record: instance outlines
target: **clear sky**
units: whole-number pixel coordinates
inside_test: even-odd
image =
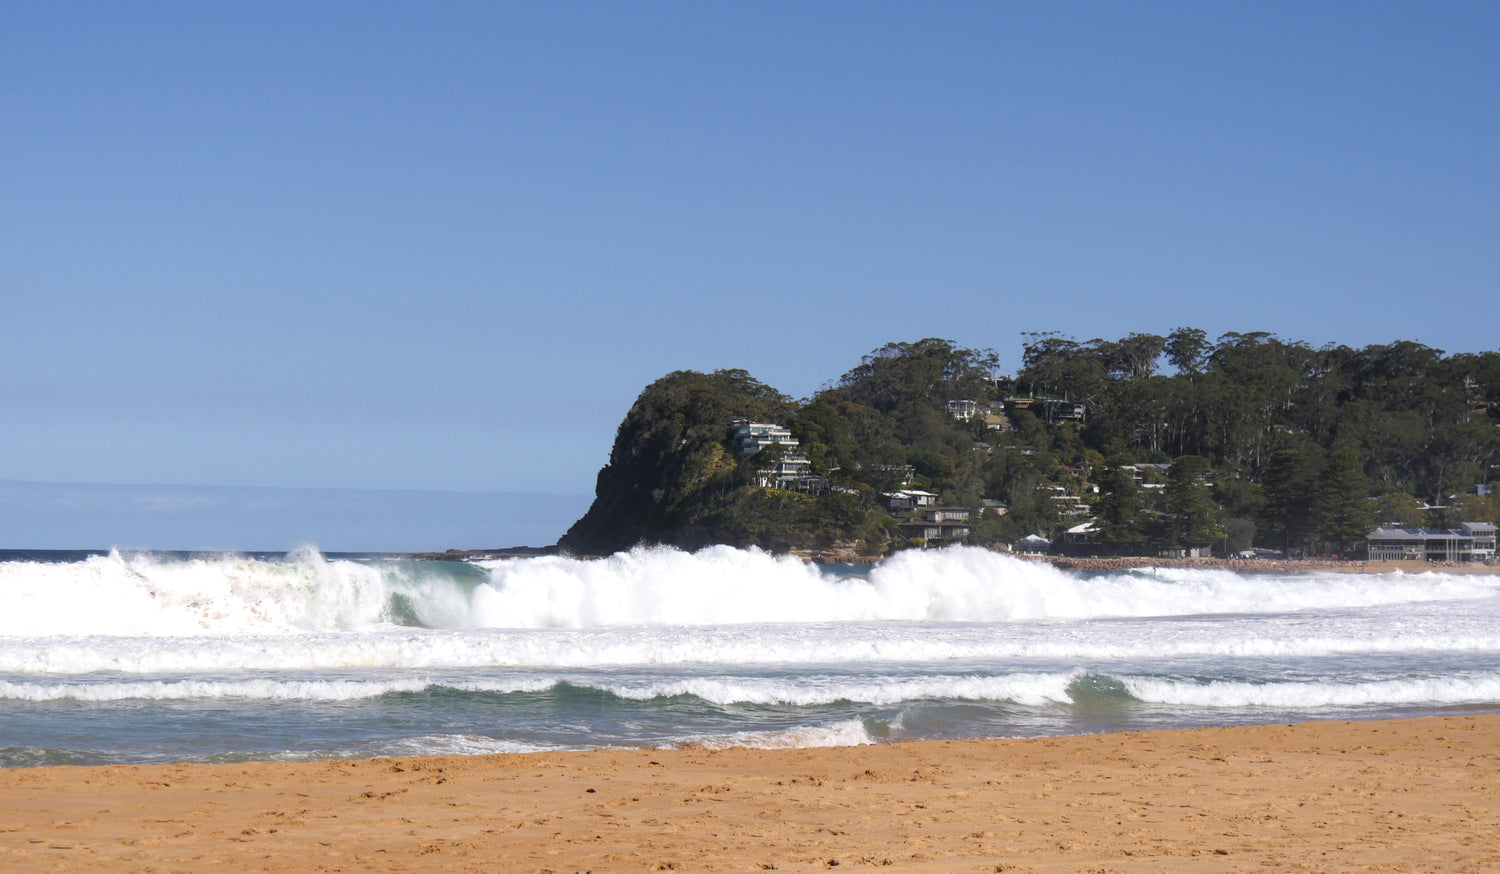
[[[884,342],[935,336],[994,350],[1014,369],[1023,331],[1055,330],[1083,339],[1195,326],[1209,333],[1263,330],[1316,345],[1413,339],[1452,352],[1495,349],[1500,249],[1500,3],[892,3],[481,3],[272,2],[0,3],[0,481],[567,495],[585,505],[621,417],[643,385],[673,369],[742,368],[792,396],[807,396]],[[0,512],[0,546],[30,547],[28,531]],[[159,546],[190,545],[181,522],[162,517]],[[281,537],[245,529],[246,549]],[[557,534],[577,514],[555,510]]]

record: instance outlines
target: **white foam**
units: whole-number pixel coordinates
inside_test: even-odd
[[[1500,700],[1500,675],[1461,677],[1394,679],[1344,683],[1325,681],[1253,683],[1221,681],[1198,683],[1157,679],[1129,678],[1122,682],[1131,695],[1145,702],[1211,708],[1265,707],[1287,709],[1346,706],[1451,705],[1471,703],[1490,703]]]
[[[147,554],[127,556],[117,552],[69,564],[18,562],[0,563],[0,594],[8,608],[0,614],[0,635],[86,635],[93,634],[179,636],[230,633],[365,629],[388,622],[388,592],[379,569],[350,561],[328,561],[309,548],[276,562],[237,556],[170,560]]]
[[[824,725],[802,726],[783,730],[738,732],[722,735],[689,738],[666,746],[666,748],[728,749],[735,748],[770,749],[789,749],[869,745],[875,742],[861,719],[850,719]]]
[[[205,672],[394,669],[417,671],[477,668],[568,668],[726,664],[732,665],[930,663],[1044,658],[1074,664],[1112,660],[1219,657],[1276,658],[1440,652],[1500,653],[1500,600],[1439,602],[1292,617],[1094,620],[986,623],[895,622],[700,626],[652,626],[574,630],[435,630],[384,627],[362,632],[161,637],[86,636],[0,637],[0,675],[74,675],[105,672],[139,675]]]
[[[178,680],[43,683],[0,681],[0,699],[35,701],[73,700],[96,702],[134,700],[245,699],[324,701],[348,701],[373,698],[386,694],[422,692],[440,686],[461,691],[506,693],[542,691],[553,686],[555,681],[526,679],[485,683],[436,681],[427,678],[352,680],[266,678],[237,680],[182,679]]]
[[[1069,702],[1068,685],[1083,674],[1079,671],[1052,673],[1023,673],[986,677],[973,675],[918,677],[727,678],[713,677],[605,685],[604,690],[624,698],[642,700],[690,695],[717,705],[747,704],[809,706],[847,702],[884,706],[924,699],[1012,702],[1030,707]]]
[[[71,564],[0,562],[0,637],[96,636],[178,638],[229,635],[297,635],[378,631],[411,614],[424,627],[436,629],[614,629],[876,622],[1007,622],[1281,613],[1484,599],[1500,594],[1500,577],[1431,575],[1252,577],[1224,571],[1174,570],[1084,576],[972,547],[901,552],[862,578],[834,578],[795,558],[715,546],[693,554],[665,548],[641,548],[599,560],[547,557],[483,562],[484,579],[455,577],[443,563],[329,561],[310,548],[276,562],[236,556],[183,560],[113,554]]]
[[[505,740],[470,734],[434,734],[395,740],[381,745],[375,754],[382,757],[401,756],[521,754],[563,749],[555,746]]]
[[[781,622],[922,621],[998,621],[1281,612],[1494,596],[1500,581],[1495,577],[1327,575],[1323,577],[1247,577],[1226,571],[1178,570],[1085,576],[975,548],[901,552],[875,568],[867,580],[829,577],[796,560],[751,550],[716,547],[691,554],[665,548],[637,549],[597,561],[557,558],[487,562],[491,580],[474,592],[474,624],[486,627],[564,628]]]

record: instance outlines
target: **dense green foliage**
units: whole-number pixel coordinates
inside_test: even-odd
[[[885,345],[812,398],[797,403],[739,371],[671,373],[645,389],[621,424],[608,465],[600,472],[596,502],[561,541],[566,548],[597,554],[651,541],[690,547],[719,542],[783,549],[845,544],[876,553],[907,545],[877,500],[879,493],[906,485],[939,493],[941,503],[972,508],[974,543],[1008,542],[1036,532],[1059,540],[1064,530],[1093,517],[1097,529],[1086,549],[1134,553],[1172,547],[1244,548],[1255,545],[1297,553],[1355,549],[1373,523],[1448,525],[1461,519],[1498,521],[1493,500],[1469,493],[1494,477],[1500,458],[1500,353],[1452,355],[1408,341],[1357,349],[1341,346],[1314,348],[1263,333],[1227,334],[1213,342],[1197,329],[1180,328],[1165,336],[1133,334],[1116,341],[1078,341],[1051,334],[1025,334],[1022,368],[1013,381],[995,377],[996,355],[935,339]],[[787,425],[817,474],[834,489],[821,497],[757,487],[765,457],[737,460],[729,438],[736,418]],[[1083,403],[1083,420],[1054,415],[1035,397]],[[965,420],[948,411],[951,400],[974,401],[981,413]],[[1004,417],[983,414],[1007,400]]]

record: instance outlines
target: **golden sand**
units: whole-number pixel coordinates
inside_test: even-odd
[[[117,872],[338,871],[551,872],[808,870],[883,868],[927,872],[1500,871],[1500,714],[1375,722],[1336,722],[1018,740],[925,741],[811,750],[629,751],[250,764],[38,768],[0,772],[0,870]]]

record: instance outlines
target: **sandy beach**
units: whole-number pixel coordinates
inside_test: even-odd
[[[1500,715],[1469,715],[1380,722],[1333,722],[1013,740],[931,741],[821,749],[629,751],[221,765],[57,767],[0,771],[0,867],[7,871],[514,871],[537,872],[812,870],[873,867],[936,872],[1448,871],[1500,871]]]

